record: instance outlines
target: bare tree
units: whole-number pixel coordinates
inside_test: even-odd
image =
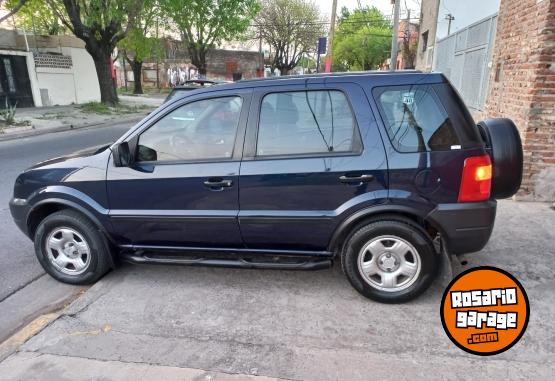
[[[322,21],[318,7],[314,2],[303,0],[262,0],[262,9],[256,20],[262,39],[271,47],[273,56],[271,66],[272,70],[277,67],[282,74],[288,74],[290,70],[296,67],[303,54],[314,51],[317,45],[318,38],[324,34],[326,23]]]

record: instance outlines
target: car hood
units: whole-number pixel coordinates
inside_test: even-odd
[[[97,155],[103,152],[109,148],[112,144],[105,144],[97,146],[91,147],[71,153],[71,154],[50,159],[40,162],[34,165],[26,170],[31,170],[43,167],[53,166],[57,164],[61,164],[71,162],[71,167],[75,168],[75,165],[78,160],[74,159],[79,159]]]
[[[67,187],[79,188],[81,184],[88,184],[89,188],[93,183],[100,188],[105,189],[102,184],[106,177],[106,171],[111,152],[108,145],[103,145],[82,150],[66,156],[56,158],[39,163],[21,173],[16,180],[14,187],[14,197],[27,199],[31,194],[35,194],[40,190],[53,185],[61,185]]]

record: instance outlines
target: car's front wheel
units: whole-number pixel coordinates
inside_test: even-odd
[[[419,295],[429,287],[436,273],[438,259],[431,241],[424,231],[410,221],[402,219],[375,220],[360,227],[351,234],[346,243],[342,255],[342,263],[343,269],[353,287],[363,295],[368,298],[382,302],[395,303],[407,301]]]
[[[61,282],[73,284],[89,284],[95,282],[109,270],[109,250],[96,226],[88,219],[79,213],[72,210],[62,210],[46,217],[39,225],[35,233],[34,241],[35,245],[35,252],[43,268],[53,277]]]

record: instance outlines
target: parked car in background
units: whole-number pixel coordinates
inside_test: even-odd
[[[182,85],[177,86],[172,88],[172,89],[166,98],[164,103],[178,96],[182,95],[187,92],[194,90],[219,84],[228,83],[224,81],[216,81],[204,79],[196,79],[194,80],[188,80]]]
[[[520,186],[522,171],[522,147],[517,129],[509,119],[491,119],[476,124],[452,85],[439,73],[389,72],[381,73],[335,74],[253,80],[214,86],[169,100],[109,147],[77,156],[53,159],[28,169],[17,178],[10,206],[15,223],[34,241],[37,258],[48,273],[60,281],[75,284],[95,282],[121,259],[136,263],[151,263],[280,269],[322,269],[339,261],[353,288],[368,298],[384,302],[408,301],[425,291],[435,277],[442,251],[457,255],[481,250],[490,238],[496,214],[496,199],[513,196]]]

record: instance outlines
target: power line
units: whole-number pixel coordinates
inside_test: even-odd
[[[440,0],[440,3],[443,8],[449,13],[452,13],[450,9],[449,10],[445,4],[445,2],[448,0]]]
[[[370,21],[377,24],[379,23],[390,22],[388,20],[373,19],[375,20],[346,21],[339,22],[339,25],[345,25],[343,24],[352,25],[368,24]],[[249,25],[255,28],[266,27],[270,26],[274,27],[278,26],[283,27],[291,27],[292,25],[283,24],[267,23],[257,23]],[[330,21],[322,21],[318,22],[308,22],[302,24],[304,25],[330,25]],[[412,17],[408,20],[420,20],[418,17]],[[405,17],[404,20],[407,20]]]

